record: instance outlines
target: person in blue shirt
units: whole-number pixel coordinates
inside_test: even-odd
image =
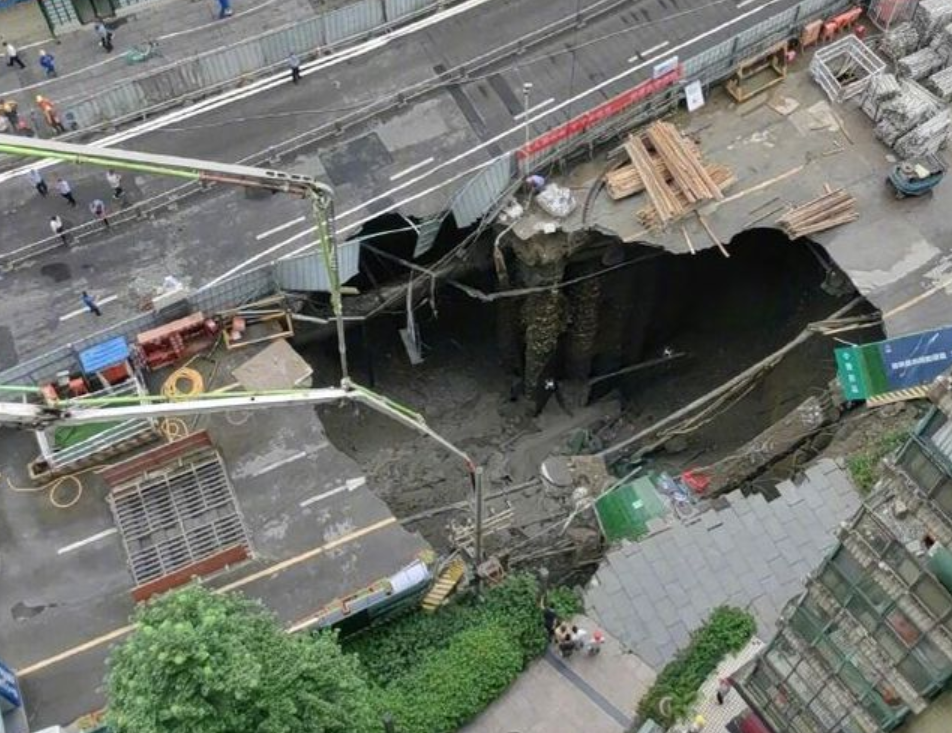
[[[45,70],[46,76],[51,78],[57,76],[55,65],[55,60],[54,56],[45,50],[41,50],[39,56],[39,63],[44,70]]]

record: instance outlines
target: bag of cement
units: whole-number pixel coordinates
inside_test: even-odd
[[[551,216],[561,219],[570,215],[578,205],[570,190],[555,183],[550,183],[536,196],[535,200],[542,209]]]
[[[903,22],[885,32],[881,38],[879,50],[885,56],[895,61],[915,51],[919,43],[919,35],[912,23]]]

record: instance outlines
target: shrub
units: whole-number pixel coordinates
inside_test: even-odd
[[[431,656],[399,680],[381,692],[377,699],[381,715],[391,713],[397,728],[401,733],[448,733],[456,730],[479,713],[505,690],[523,668],[523,652],[509,630],[494,623],[462,631],[446,648]]]
[[[560,619],[567,619],[581,612],[583,609],[582,599],[576,590],[572,588],[561,586],[563,587],[557,587],[548,592],[546,598],[547,603],[555,610]]]
[[[690,644],[675,657],[662,671],[651,688],[639,704],[638,713],[641,718],[651,718],[667,727],[686,714],[695,700],[699,689],[724,657],[743,648],[753,635],[756,625],[753,617],[747,612],[728,606],[723,606],[714,610],[704,625],[693,634]],[[666,698],[669,702],[659,708],[659,704]]]
[[[901,429],[888,432],[880,436],[864,450],[848,456],[846,461],[848,470],[855,484],[862,494],[868,493],[882,476],[882,460],[902,446],[909,436],[909,430]]]

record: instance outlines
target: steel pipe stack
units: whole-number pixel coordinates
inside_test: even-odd
[[[948,139],[950,127],[952,127],[952,114],[946,109],[901,137],[895,145],[895,151],[902,159],[912,159],[936,153]]]
[[[900,94],[883,102],[879,107],[875,135],[891,148],[898,139],[938,113],[942,103],[913,81],[903,80],[899,83],[902,90]]]
[[[919,35],[920,44],[930,41],[937,31],[952,22],[952,0],[921,0],[913,16],[913,23]]]
[[[926,47],[900,59],[897,64],[897,71],[901,77],[917,80],[924,78],[941,69],[945,64],[944,59],[931,47]]]
[[[946,68],[929,77],[927,83],[927,87],[942,100],[946,102],[952,101],[952,68]]]
[[[895,61],[911,53],[917,49],[919,44],[919,33],[911,22],[903,22],[885,32],[881,38],[879,50],[885,56]]]

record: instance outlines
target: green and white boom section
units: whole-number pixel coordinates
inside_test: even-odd
[[[0,401],[0,427],[37,430],[53,425],[71,425],[137,418],[161,418],[273,407],[327,404],[347,400],[366,405],[431,438],[464,461],[472,474],[476,467],[468,455],[432,430],[421,415],[350,380],[348,371],[337,252],[333,227],[333,192],[330,187],[310,177],[267,169],[170,156],[0,134],[0,153],[158,175],[166,175],[206,184],[214,183],[267,190],[307,198],[311,203],[319,245],[331,283],[331,299],[336,322],[342,379],[340,387],[281,391],[209,394],[173,399],[162,396],[147,396],[46,401],[38,388],[14,385],[0,385],[0,393],[36,393],[41,401],[36,403]]]

